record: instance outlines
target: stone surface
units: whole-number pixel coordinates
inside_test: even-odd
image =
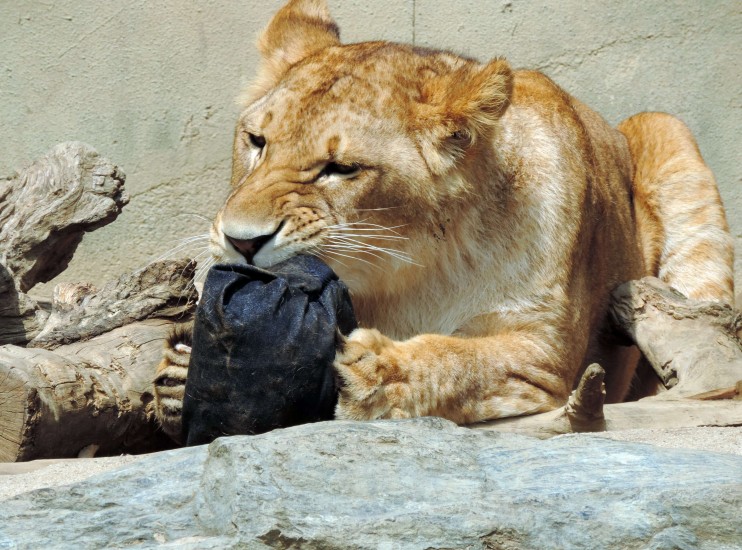
[[[742,427],[707,427],[703,428],[647,429],[628,430],[612,432],[605,432],[594,434],[594,436],[623,441],[641,442],[667,448],[678,449],[687,449],[708,450],[712,449],[716,452],[730,453],[742,456]],[[585,437],[581,434],[569,434],[562,437]]]
[[[259,436],[219,439],[211,445],[159,453],[71,486],[37,490],[0,503],[0,548],[36,548],[48,546],[86,548],[150,547],[191,548],[617,548],[685,548],[730,549],[742,546],[742,525],[738,522],[742,496],[742,456],[667,449],[584,436],[541,441],[516,435],[475,432],[438,419],[366,423],[332,422],[296,427]]]
[[[234,99],[254,74],[257,62],[253,39],[283,1],[241,2],[218,0],[196,5],[175,0],[102,2],[91,0],[73,0],[66,2],[4,2],[2,9],[0,100],[0,174],[6,174],[62,140],[84,139],[118,162],[126,172],[133,200],[116,224],[87,236],[63,280],[101,283],[140,266],[175,246],[174,239],[208,231],[208,224],[193,215],[213,216],[228,190],[232,132],[237,113]],[[698,137],[701,152],[717,175],[736,240],[738,265],[742,265],[742,193],[738,131],[742,124],[742,72],[737,69],[742,40],[742,14],[737,0],[652,2],[637,0],[601,2],[530,0],[328,0],[346,42],[383,38],[454,50],[483,59],[505,55],[515,66],[539,68],[614,123],[640,110],[662,110],[680,115]],[[102,266],[98,260],[102,256],[111,259]]]

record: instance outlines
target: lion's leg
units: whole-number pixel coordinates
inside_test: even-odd
[[[181,442],[182,437],[181,433],[182,427],[181,414],[191,349],[193,323],[184,323],[175,326],[171,332],[165,344],[164,356],[157,368],[154,381],[154,393],[155,415],[165,433],[177,442]]]
[[[691,299],[734,302],[733,277],[733,243],[713,173],[705,163],[690,131],[682,121],[666,113],[640,113],[623,122],[617,127],[627,138],[634,164],[633,188],[638,230],[648,274],[659,277]]]
[[[516,332],[476,338],[463,338],[434,335],[422,335],[403,342],[392,341],[375,330],[359,329],[353,332],[336,358],[335,366],[342,384],[335,417],[346,419],[394,418],[431,415],[447,418],[460,424],[470,423],[488,419],[537,413],[557,408],[566,402],[576,370],[560,359],[560,354],[529,333]]]

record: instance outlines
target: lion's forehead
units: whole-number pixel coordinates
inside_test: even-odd
[[[352,152],[355,157],[364,157],[364,151],[370,152],[382,150],[392,141],[397,141],[407,136],[406,107],[390,95],[387,91],[356,78],[344,76],[337,79],[329,86],[316,90],[285,88],[275,94],[271,101],[266,103],[260,115],[262,130],[275,147],[280,144],[289,145],[293,150],[291,154],[298,156],[324,154],[328,143],[333,142],[340,152]]]
[[[404,122],[415,115],[423,84],[431,75],[453,69],[454,62],[448,54],[422,55],[409,48],[394,44],[381,43],[341,46],[311,57],[290,70],[272,92],[269,100],[262,103],[262,108],[271,112],[272,121],[280,123],[281,130],[287,132],[308,124],[327,125],[339,120],[365,128],[379,120]]]
[[[277,94],[266,106],[272,113],[272,121],[284,131],[305,127],[309,123],[321,126],[332,124],[337,121],[366,127],[379,120],[403,120],[410,109],[411,100],[405,97],[406,90],[396,90],[384,83],[346,74],[340,74],[325,82],[288,83],[282,94]]]

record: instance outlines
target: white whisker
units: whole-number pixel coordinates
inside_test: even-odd
[[[209,236],[208,234],[200,234],[200,235],[185,237],[187,238],[176,240],[180,243],[163,253],[151,262],[152,263],[175,257],[177,255],[192,247],[196,247],[196,251],[203,250],[206,246],[208,242]]]
[[[380,267],[366,260],[357,257],[344,254],[334,251],[324,250],[324,252],[331,255],[335,255],[344,257],[355,261],[359,261],[368,265],[376,269],[380,269]]]
[[[371,208],[361,209],[357,209],[355,210],[361,212],[364,211],[382,211],[395,209],[402,208],[402,206],[392,206],[391,207]]]
[[[329,233],[332,235],[336,235],[340,237],[358,237],[371,238],[381,240],[409,240],[409,238],[401,236],[393,235],[371,235],[359,233],[352,233],[347,230],[334,230]],[[355,230],[356,231],[364,231],[363,229]],[[375,231],[373,230],[367,230],[370,231]]]
[[[328,251],[323,252],[319,247],[315,246],[308,250],[309,253],[317,256],[325,261],[327,260],[327,254],[332,254]],[[344,267],[348,268],[348,265],[341,260],[334,258],[338,263]]]
[[[195,242],[203,241],[207,241],[209,239],[209,235],[199,235],[195,236],[191,236],[183,238],[175,239],[166,242],[172,243],[189,244]]]
[[[357,222],[344,223],[327,226],[327,229],[334,230],[345,230],[349,229],[359,231],[359,230],[368,231],[388,231],[395,234],[399,234],[393,230],[403,227],[409,224],[404,224],[388,227],[377,224],[367,222],[364,220]]]
[[[210,236],[208,233],[206,234],[201,234],[193,236],[189,236],[181,239],[177,239],[175,240],[179,240],[183,242],[188,242],[202,240],[208,240]]]
[[[356,252],[369,255],[374,257],[380,260],[384,260],[385,259],[381,256],[361,247],[354,247],[339,245],[335,245],[329,244],[324,246],[328,248],[332,248],[334,250],[344,250],[350,252]]]
[[[359,227],[355,225],[335,225],[333,226],[328,226],[328,229],[339,231],[354,231],[377,232],[381,232],[402,227],[405,225],[394,226],[390,228],[385,227],[381,226],[377,227]],[[368,225],[366,224],[362,224],[363,226]]]
[[[208,223],[212,223],[212,219],[209,218],[203,215],[191,212],[186,212],[178,214],[178,216],[190,216],[198,218],[207,222]]]
[[[342,237],[330,236],[330,243],[326,246],[331,246],[368,252],[373,251],[388,255],[401,261],[419,266],[421,265],[415,262],[411,255],[403,251],[395,249],[378,246],[373,244],[344,236]]]

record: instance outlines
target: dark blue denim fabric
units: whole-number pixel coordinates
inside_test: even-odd
[[[183,406],[184,439],[188,445],[207,443],[222,435],[257,434],[283,427],[333,418],[337,397],[333,363],[339,333],[348,334],[357,326],[347,288],[327,265],[316,257],[302,255],[291,258],[267,271],[253,266],[233,265],[216,265],[209,271],[195,318],[192,351]]]

